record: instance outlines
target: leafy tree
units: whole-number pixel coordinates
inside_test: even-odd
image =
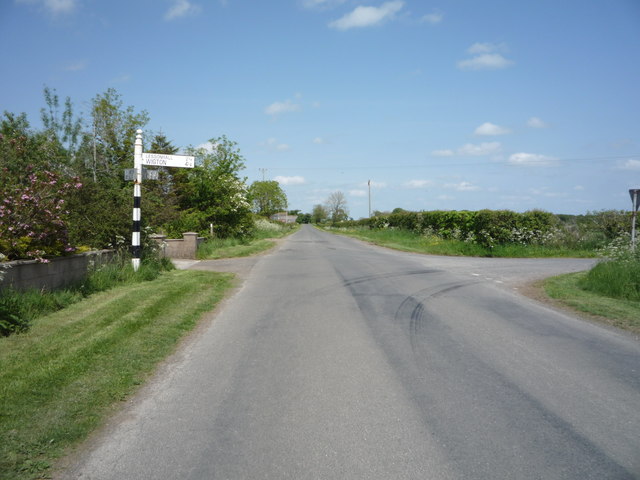
[[[87,165],[95,182],[101,176],[120,177],[124,168],[132,168],[132,153],[135,140],[136,130],[144,127],[150,121],[146,110],[136,114],[133,106],[124,107],[120,94],[114,88],[109,88],[102,94],[97,95],[92,101],[91,110],[90,132],[88,141],[89,145],[85,145],[90,152]]]
[[[336,192],[331,193],[325,203],[327,212],[329,217],[333,223],[348,220],[349,215],[346,198],[343,192],[339,191],[334,191]]]
[[[149,151],[153,153],[168,154],[170,155],[178,153],[179,148],[174,146],[167,138],[165,135],[160,133],[161,134],[156,134],[153,138]]]
[[[253,206],[253,211],[260,215],[269,216],[277,212],[287,209],[287,198],[285,193],[282,189],[277,181],[254,181],[248,190],[249,198]]]
[[[327,209],[322,205],[318,204],[314,206],[311,215],[311,222],[316,224],[320,223],[324,223],[328,218],[328,214]]]
[[[143,222],[158,227],[179,219],[178,200],[173,184],[173,177],[171,172],[177,170],[162,167],[158,167],[158,180],[148,180],[142,183],[142,208]],[[179,148],[173,145],[164,134],[160,133],[152,137],[151,145],[148,151],[154,153],[167,154],[172,155],[177,153]]]
[[[143,127],[150,120],[146,111],[136,113],[133,106],[124,106],[120,95],[115,89],[111,88],[93,98],[91,104],[89,130],[83,137],[83,142],[77,153],[80,165],[82,180],[85,187],[70,199],[70,237],[75,245],[86,245],[96,248],[105,248],[115,244],[116,239],[131,236],[132,185],[124,181],[122,169],[133,167],[133,155],[136,130]],[[150,212],[157,212],[157,207],[148,194],[142,205],[142,215],[143,225],[148,223]],[[147,185],[143,183],[144,197]]]
[[[165,226],[168,232],[175,234],[176,225],[185,225],[186,219],[193,230],[206,234],[211,223],[216,235],[222,237],[236,236],[240,237],[248,235],[253,231],[253,221],[250,205],[247,199],[247,190],[244,178],[240,178],[239,173],[244,167],[245,163],[236,142],[231,141],[225,136],[209,140],[211,144],[216,146],[212,151],[190,148],[187,153],[201,158],[200,164],[192,169],[178,169],[173,175],[173,185],[176,190],[181,211],[180,219]]]
[[[70,172],[77,154],[83,138],[82,131],[82,120],[74,115],[72,103],[69,97],[66,98],[62,115],[60,119],[60,103],[56,90],[45,87],[43,91],[46,107],[41,109],[41,118],[44,128],[44,134],[49,142],[57,146],[57,155],[50,160],[57,163],[57,167],[63,170]]]
[[[302,224],[308,224],[312,222],[312,215],[309,213],[300,213],[302,214],[298,214],[298,216],[296,220],[297,223]]]

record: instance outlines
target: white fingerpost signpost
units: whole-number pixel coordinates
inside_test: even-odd
[[[632,227],[631,240],[632,250],[636,251],[635,250],[636,246],[636,222],[638,210],[640,207],[640,189],[630,189],[629,192],[633,204],[632,213]]]
[[[132,175],[134,182],[133,226],[132,227],[132,265],[135,271],[139,270],[141,255],[141,236],[140,232],[141,222],[141,184],[144,177],[143,165],[153,166],[191,168],[195,167],[195,157],[183,155],[172,155],[152,153],[143,153],[142,135],[143,131],[139,129],[136,133],[134,148],[134,175]],[[125,179],[129,173],[125,171]]]

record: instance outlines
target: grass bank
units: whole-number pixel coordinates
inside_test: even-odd
[[[247,238],[231,238],[209,239],[199,246],[197,254],[197,258],[201,260],[251,256],[268,250],[276,244],[275,240],[286,236],[296,231],[300,225],[285,225],[272,223],[265,220],[256,221],[256,229],[252,236]]]
[[[172,271],[161,274],[157,280],[120,286],[91,296],[54,313],[38,318],[27,332],[0,339],[0,478],[7,480],[46,478],[50,467],[68,448],[80,442],[112,412],[118,403],[134,392],[160,361],[173,351],[179,339],[194,327],[204,312],[210,311],[232,284],[232,275],[197,271]]]
[[[587,258],[596,256],[593,251],[532,245],[522,245],[518,244],[498,245],[490,248],[471,242],[466,242],[459,240],[446,240],[434,235],[430,236],[420,235],[407,230],[395,229],[383,229],[379,230],[364,228],[327,228],[330,232],[345,235],[372,243],[377,245],[404,251],[436,255],[459,256],[531,258],[552,257],[583,257]]]
[[[640,335],[640,301],[614,298],[588,290],[584,288],[589,272],[579,272],[552,277],[541,283],[546,294],[563,305],[579,312],[587,314],[597,321],[612,326]]]

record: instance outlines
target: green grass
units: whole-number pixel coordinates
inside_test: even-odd
[[[235,238],[213,239],[208,240],[199,246],[197,254],[197,258],[201,260],[251,256],[271,249],[277,243],[273,240],[289,235],[298,229],[299,225],[289,226],[283,226],[273,225],[273,228],[259,229],[249,238]]]
[[[10,289],[0,290],[0,335],[2,336],[27,330],[32,321],[39,317],[67,307],[94,293],[104,291],[119,285],[152,280],[158,277],[161,271],[173,270],[174,266],[169,259],[152,260],[144,261],[137,272],[133,270],[130,261],[121,258],[105,264],[90,273],[84,281],[66,288],[52,291],[33,289],[20,292]]]
[[[640,259],[632,260],[633,259],[600,262],[593,268],[589,272],[580,282],[581,288],[609,297],[631,301],[640,302]]]
[[[543,288],[547,295],[570,308],[593,316],[595,320],[619,328],[627,330],[636,334],[640,334],[640,301],[629,300],[614,298],[586,290],[582,286],[590,272],[579,272],[548,278],[542,284]]]
[[[35,320],[28,332],[0,339],[0,476],[3,480],[45,478],[50,466],[69,448],[82,440],[105,419],[118,403],[134,392],[160,361],[173,351],[180,337],[193,328],[204,312],[211,310],[231,284],[232,275],[197,271],[173,271],[162,274],[157,280],[120,286],[91,296],[64,309]]]
[[[377,245],[404,251],[438,255],[460,256],[497,257],[528,258],[551,257],[591,257],[595,256],[594,252],[583,250],[575,250],[564,248],[556,248],[540,246],[528,246],[513,244],[496,246],[492,248],[485,247],[474,243],[457,240],[446,240],[436,236],[423,236],[406,230],[392,229],[379,230],[361,229],[329,229],[329,231],[357,238]]]

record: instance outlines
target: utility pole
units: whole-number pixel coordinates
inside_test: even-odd
[[[259,168],[260,172],[261,170],[262,176],[262,181],[265,181],[265,174],[267,170],[266,168]]]

